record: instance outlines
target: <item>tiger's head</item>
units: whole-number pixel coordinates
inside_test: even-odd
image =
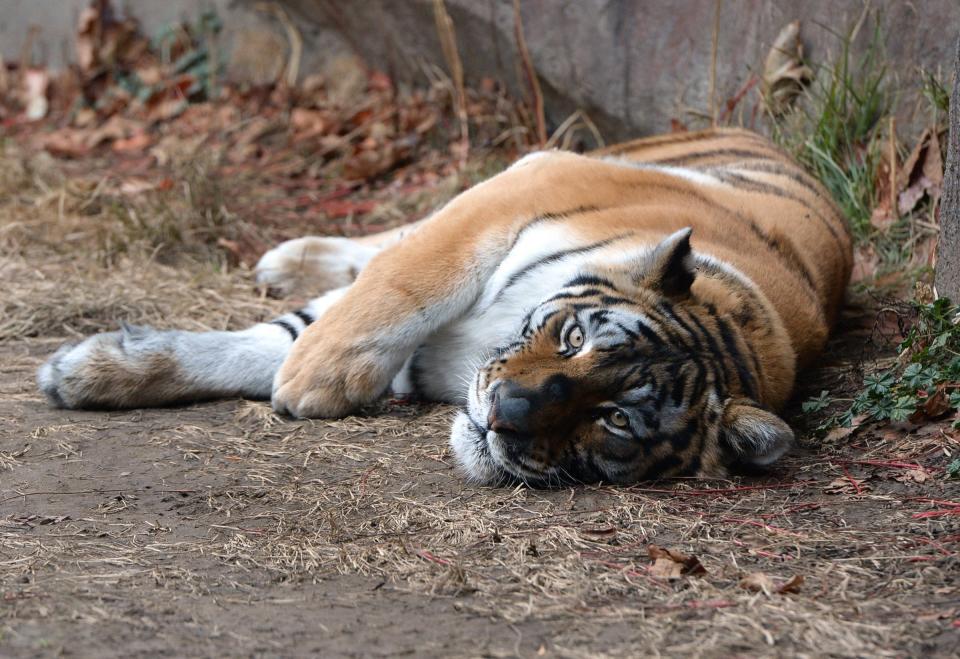
[[[690,293],[698,264],[690,248],[690,228],[670,235],[648,254],[625,267],[600,268],[574,278],[528,313],[513,343],[504,346],[477,371],[469,390],[467,404],[454,423],[450,444],[468,476],[485,483],[520,481],[539,486],[584,482],[630,483],[674,476],[723,476],[733,464],[767,466],[790,448],[794,434],[783,420],[760,406],[760,364],[733,321]]]

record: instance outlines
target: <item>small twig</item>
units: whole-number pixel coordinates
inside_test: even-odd
[[[780,534],[789,535],[797,537],[804,537],[802,534],[792,531],[753,520],[729,517],[724,517],[719,521],[731,523],[737,523],[762,528],[773,533]]]
[[[960,508],[951,508],[947,509],[937,510],[915,513],[911,517],[915,519],[921,519],[937,517],[960,515]]]
[[[418,557],[422,558],[427,561],[446,566],[453,564],[449,560],[438,557],[426,550],[421,549],[414,552]]]
[[[838,460],[833,462],[839,466],[846,465],[864,465],[880,467],[921,470],[927,472],[937,471],[937,468],[929,467],[925,467],[919,464],[897,461],[865,460]]]
[[[895,125],[896,119],[893,114],[889,118],[888,153],[890,171],[889,180],[891,199],[891,211],[894,222],[899,219],[897,184],[897,162]]]
[[[755,74],[751,74],[747,81],[741,87],[734,96],[726,101],[725,108],[719,119],[720,124],[728,121],[732,116],[733,111],[746,94],[759,82],[760,78]]]
[[[844,474],[848,481],[852,484],[856,491],[857,495],[862,495],[863,491],[858,481],[854,479],[845,465],[841,465],[841,468]]]
[[[145,488],[122,488],[118,489],[104,489],[92,490],[70,491],[41,491],[20,493],[15,496],[0,499],[0,504],[31,496],[52,495],[61,496],[91,494],[101,494],[119,492],[143,492],[148,490]],[[156,490],[157,493],[165,494],[168,493],[193,493],[198,490]]]
[[[711,63],[709,83],[709,99],[711,115],[711,124],[714,129],[718,124],[718,113],[716,95],[717,69],[719,34],[719,29],[722,0],[716,0],[711,49]]]
[[[434,0],[434,15],[438,34],[445,59],[449,68],[454,87],[456,111],[460,128],[460,151],[458,159],[462,170],[466,162],[469,150],[469,121],[466,104],[466,97],[462,63],[459,55],[453,22],[446,10],[443,0]]]
[[[299,73],[299,68],[302,57],[303,45],[303,39],[298,29],[293,23],[284,9],[276,2],[262,2],[255,5],[257,10],[274,15],[284,28],[290,45],[290,53],[285,69],[284,76],[287,87],[291,88],[295,87]]]
[[[514,30],[518,51],[526,78],[531,91],[536,127],[538,146],[543,147],[547,141],[543,96],[527,47],[524,36],[519,0],[514,0],[513,4],[514,12]]]
[[[816,481],[811,480],[809,481],[797,481],[790,483],[765,485],[747,486],[740,486],[728,488],[705,489],[693,490],[684,490],[649,488],[631,488],[624,490],[630,492],[653,493],[658,493],[675,495],[698,496],[705,496],[741,492],[760,490],[781,489],[800,487],[815,483]]]

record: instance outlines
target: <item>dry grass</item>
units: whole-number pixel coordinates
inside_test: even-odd
[[[64,413],[47,409],[33,385],[33,371],[62,338],[113,328],[119,320],[202,329],[240,326],[278,310],[280,303],[256,297],[247,271],[171,247],[166,258],[154,257],[155,242],[112,221],[108,205],[88,206],[98,185],[39,168],[7,149],[0,207],[0,262],[6,284],[0,330],[0,654],[104,653],[255,654],[405,652],[449,656],[637,656],[859,656],[948,655],[958,644],[960,516],[956,515],[956,486],[941,477],[947,454],[960,450],[955,434],[935,428],[863,429],[853,436],[824,443],[813,439],[768,477],[719,482],[673,481],[628,488],[586,487],[553,491],[476,487],[465,483],[453,466],[446,442],[451,409],[384,404],[366,414],[337,421],[288,421],[274,416],[267,404],[231,401],[176,409],[110,413]],[[707,572],[666,580],[651,566],[650,543],[697,556]],[[826,379],[842,380],[860,357],[863,337],[836,344],[837,361],[808,379],[810,394]],[[803,576],[798,593],[747,590],[740,581],[758,571],[778,584]],[[182,240],[219,225],[201,210],[183,215]],[[107,259],[101,254],[103,225],[127,246]],[[120,212],[130,213],[145,202],[116,197]]]

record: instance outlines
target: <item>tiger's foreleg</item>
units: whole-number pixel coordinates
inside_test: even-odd
[[[153,329],[149,327],[127,326],[118,331],[95,335],[79,343],[63,346],[40,368],[37,376],[39,387],[53,405],[69,409],[150,407],[237,396],[255,399],[269,399],[274,376],[297,337],[345,292],[339,289],[314,300],[300,310],[240,331],[220,331],[198,332]]]
[[[519,232],[533,220],[551,221],[583,206],[583,199],[615,197],[621,179],[633,175],[626,168],[605,166],[589,158],[568,153],[552,152],[525,159],[515,166],[461,194],[425,222],[416,232],[372,259],[342,299],[332,307],[322,321],[311,326],[297,342],[278,373],[274,386],[273,403],[276,410],[302,417],[340,417],[377,398],[385,390],[406,359],[432,334],[466,312],[478,297],[492,274],[509,252]]]

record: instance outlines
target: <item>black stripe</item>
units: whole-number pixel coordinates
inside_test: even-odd
[[[727,139],[733,140],[741,139],[769,145],[769,142],[760,136],[749,132],[714,132],[695,131],[691,132],[681,132],[663,136],[642,138],[599,150],[588,155],[606,157],[621,155],[626,153],[632,155],[639,151],[670,147],[691,142],[698,142],[707,143]]]
[[[673,308],[671,304],[665,300],[662,300],[654,307],[675,324],[685,331],[689,338],[685,339],[676,332],[672,333],[678,337],[683,346],[688,348],[692,342],[695,352],[701,352],[703,348],[700,338],[686,322],[680,318]],[[669,329],[669,325],[664,325],[664,329]]]
[[[308,326],[314,322],[314,318],[303,309],[299,309],[291,313],[296,316],[307,326]]]
[[[593,296],[600,296],[605,294],[598,289],[593,288],[589,288],[577,293],[573,293],[561,292],[545,300],[542,304],[546,304],[552,302],[564,299],[580,299]]]
[[[604,278],[593,275],[580,274],[564,284],[564,288],[568,288],[576,286],[604,286],[612,289],[617,290],[613,283]]]
[[[541,223],[551,221],[568,218],[577,215],[599,211],[600,207],[593,205],[581,205],[570,209],[561,211],[547,212],[535,216],[520,228],[510,245],[509,249],[513,248],[527,230]]]
[[[669,166],[673,165],[688,166],[693,162],[711,158],[726,157],[744,159],[763,159],[777,161],[785,157],[781,154],[771,149],[752,150],[733,148],[720,148],[686,154],[679,156],[655,159],[649,162],[656,164]]]
[[[282,319],[277,319],[270,322],[281,327],[288,332],[294,341],[298,338],[298,333],[296,329],[288,322]]]
[[[717,364],[720,369],[724,385],[727,385],[729,381],[729,375],[724,357],[724,354],[712,333],[708,331],[697,316],[693,314],[689,314],[690,319],[702,333],[707,342],[709,350],[713,357],[713,361]]]
[[[505,284],[496,294],[487,309],[497,303],[508,289],[533,271],[545,265],[559,261],[569,256],[585,253],[601,248],[632,235],[632,233],[625,233],[584,246],[551,253],[527,265],[520,270],[511,275]]]
[[[658,188],[699,201],[706,206],[723,214],[747,228],[763,246],[778,256],[783,256],[785,259],[779,259],[789,270],[793,270],[807,285],[803,290],[819,309],[821,303],[809,271],[798,261],[796,270],[788,267],[790,262],[789,258],[777,247],[779,243],[763,231],[754,221],[714,200],[710,199],[698,192],[695,188],[674,186],[660,183],[654,184],[647,182],[644,186]],[[843,248],[838,245],[838,249],[843,253]]]
[[[745,393],[752,399],[758,400],[758,393],[755,378],[749,371],[744,364],[743,355],[737,345],[736,340],[730,327],[723,318],[717,316],[715,320],[720,332],[721,338],[736,367],[738,378]]]
[[[815,180],[798,167],[790,167],[783,163],[763,159],[759,159],[754,161],[736,164],[737,169],[767,173],[787,178],[812,193],[816,198],[824,200],[839,220],[842,230],[842,237],[833,231],[835,238],[849,246],[851,240],[847,223],[844,215],[831,195]],[[845,264],[849,265],[845,250],[843,251]],[[827,223],[832,227],[832,223]]]
[[[721,168],[709,171],[711,174],[739,189],[782,197],[799,203],[814,215],[817,219],[832,235],[835,240],[842,240],[835,226],[807,200],[781,187],[766,182],[758,181],[734,172],[725,171]],[[810,191],[818,198],[829,197],[829,193],[819,192],[811,186],[806,185],[797,179],[791,178]],[[736,166],[736,168],[745,169],[744,167]]]
[[[639,332],[649,343],[658,348],[664,345],[663,339],[651,328],[644,323],[643,320],[638,320],[637,327]]]

